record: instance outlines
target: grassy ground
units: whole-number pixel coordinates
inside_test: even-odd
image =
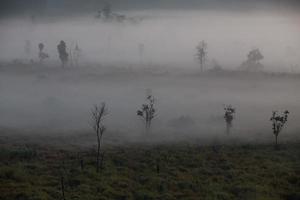
[[[268,145],[213,146],[201,146],[188,144],[140,145],[142,144],[117,147],[110,146],[105,148],[104,160],[101,172],[97,173],[95,167],[95,151],[91,149],[69,149],[32,145],[1,145],[0,150],[0,199],[5,200],[18,199],[22,200],[33,199],[63,199],[61,187],[62,177],[65,190],[65,199],[81,199],[85,200],[112,199],[135,199],[140,200],[161,199],[165,200],[172,199],[213,199],[240,199],[244,200],[251,199],[265,200],[270,199],[280,199],[293,200],[300,199],[300,144],[290,144],[282,145],[280,150],[274,150],[274,146]]]

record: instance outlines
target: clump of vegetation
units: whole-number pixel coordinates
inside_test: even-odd
[[[49,55],[43,51],[44,49],[44,44],[43,43],[39,43],[38,47],[39,49],[39,55],[40,63],[44,63],[42,62],[47,58],[49,58]]]
[[[96,166],[97,172],[99,172],[100,166],[100,161],[101,147],[101,143],[103,135],[106,129],[107,128],[103,125],[103,121],[105,117],[108,114],[105,102],[100,105],[95,105],[92,111],[93,128],[97,135],[97,159]],[[102,154],[101,165],[102,163],[104,154]]]
[[[240,67],[241,70],[250,71],[259,71],[263,70],[264,67],[260,62],[264,57],[260,51],[259,49],[254,49],[250,51],[247,56],[247,60],[245,62],[244,61]]]
[[[62,67],[63,67],[67,64],[69,55],[67,52],[66,47],[67,49],[66,44],[62,39],[57,47],[58,53],[59,53],[59,57],[62,63]]]
[[[154,107],[155,103],[155,97],[154,99],[153,95],[149,94],[146,99],[147,101],[147,103],[143,104],[141,109],[137,111],[137,115],[142,119],[145,124],[146,133],[147,132],[150,130],[150,129],[152,121],[155,118],[156,114],[155,116],[156,111]]]
[[[231,127],[232,129],[232,122],[234,118],[234,115],[236,111],[235,112],[235,107],[234,109],[231,105],[227,105],[224,107],[225,115],[224,113],[224,117],[226,124],[226,133],[229,134],[230,132]]]
[[[197,46],[196,48],[197,52],[196,56],[200,64],[201,73],[202,71],[203,73],[205,63],[207,58],[207,44],[203,39]]]
[[[275,136],[275,146],[278,147],[278,136],[279,134],[282,130],[288,119],[289,111],[287,110],[280,114],[279,115],[278,111],[273,111],[272,116],[270,120],[272,121],[272,125],[273,133]]]

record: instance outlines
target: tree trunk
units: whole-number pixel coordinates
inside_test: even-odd
[[[203,71],[203,63],[204,62],[200,61],[200,66],[201,74]]]
[[[100,160],[100,140],[99,131],[97,134],[97,141],[98,145],[97,152],[97,174],[99,172]]]
[[[61,180],[61,184],[62,194],[63,200],[65,200],[65,193],[64,182],[64,178],[62,175]]]
[[[83,172],[84,166],[84,162],[82,158],[80,161],[81,172],[82,170]]]
[[[202,58],[200,60],[201,74],[204,70],[204,67],[205,59],[204,55],[200,57]]]

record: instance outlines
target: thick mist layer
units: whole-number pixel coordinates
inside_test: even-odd
[[[91,132],[91,109],[93,105],[106,101],[110,113],[105,120],[110,135],[120,134],[119,138],[139,138],[145,135],[142,121],[137,117],[136,112],[145,101],[145,90],[151,88],[156,99],[157,118],[153,122],[152,137],[162,140],[173,140],[177,138],[186,139],[194,137],[207,138],[213,138],[217,136],[226,137],[223,104],[231,104],[238,110],[234,122],[233,136],[239,138],[263,141],[265,137],[272,138],[270,117],[273,110],[282,111],[287,108],[291,113],[287,128],[284,131],[285,139],[290,138],[300,128],[298,121],[300,114],[299,104],[300,96],[298,92],[299,84],[297,79],[253,77],[249,78],[241,77],[226,77],[182,75],[147,75],[129,71],[125,72],[119,71],[104,73],[105,69],[100,68],[72,69],[66,70],[46,68],[42,69],[31,69],[16,73],[14,68],[8,71],[2,70],[1,75],[0,89],[1,93],[0,108],[1,113],[0,122],[1,127],[33,132],[41,134],[71,132]],[[191,123],[182,122],[182,116],[190,119]]]

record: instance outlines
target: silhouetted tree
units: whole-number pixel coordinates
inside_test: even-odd
[[[207,57],[206,59],[207,55],[207,44],[204,40],[200,42],[196,48],[197,49],[197,53],[196,55],[198,60],[200,64],[201,72],[203,72],[204,67]]]
[[[105,102],[100,105],[95,105],[92,111],[93,128],[96,133],[97,137],[97,157],[96,166],[97,172],[99,172],[100,166],[100,157],[101,145],[102,137],[106,129],[104,125],[103,126],[103,121],[105,117],[108,114]],[[103,163],[103,160],[102,161]]]
[[[240,69],[248,71],[259,71],[263,69],[263,65],[260,62],[264,57],[260,51],[259,49],[254,49],[250,51],[247,56],[247,60],[241,64]]]
[[[287,110],[280,114],[279,115],[278,111],[273,111],[272,116],[270,120],[272,121],[272,127],[273,133],[275,136],[275,147],[278,147],[278,136],[282,129],[286,123],[288,119],[289,111]]]
[[[39,43],[38,47],[39,49],[39,55],[40,63],[41,63],[45,60],[43,59],[49,58],[49,55],[48,54],[43,52],[44,48],[44,44],[43,43]]]
[[[66,49],[67,47],[66,48],[66,43],[64,41],[60,41],[60,43],[57,47],[58,53],[59,53],[59,57],[62,63],[63,68],[68,61],[68,56],[69,56]]]
[[[224,107],[225,115],[224,113],[224,117],[226,124],[226,133],[229,134],[230,132],[230,130],[232,126],[232,120],[233,122],[235,111],[235,107],[234,109],[231,105],[227,105]]]
[[[155,101],[154,97],[150,94],[148,94],[146,99],[147,103],[143,104],[141,109],[137,111],[137,115],[144,121],[145,125],[146,132],[148,132],[151,126],[152,120],[154,119],[156,110],[155,111],[154,105]]]

